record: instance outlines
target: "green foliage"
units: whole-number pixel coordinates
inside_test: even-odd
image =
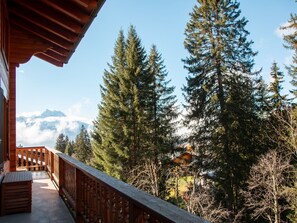
[[[271,110],[274,111],[278,112],[278,113],[284,110],[288,104],[287,95],[282,95],[281,89],[282,91],[283,87],[281,84],[284,82],[284,75],[279,69],[276,62],[275,62],[272,64],[271,71],[270,75],[271,73],[272,82],[271,82],[269,87],[270,97],[270,102]]]
[[[131,26],[126,39],[122,31],[120,31],[114,50],[114,54],[112,58],[112,64],[109,64],[109,69],[104,72],[104,86],[101,86],[101,90],[102,100],[99,106],[99,113],[97,118],[94,122],[93,142],[94,154],[94,166],[99,169],[102,170],[115,177],[134,184],[142,188],[149,188],[151,184],[150,180],[141,181],[138,179],[134,180],[134,176],[138,174],[140,169],[144,173],[148,171],[148,166],[153,167],[159,179],[163,178],[164,172],[162,166],[166,159],[166,155],[171,149],[174,142],[174,120],[177,116],[175,104],[175,96],[172,95],[174,88],[169,86],[169,81],[166,80],[167,72],[162,59],[155,46],[153,46],[148,57],[133,26]],[[158,191],[165,183],[160,181],[157,182],[159,185]]]
[[[72,156],[73,153],[74,155],[74,142],[70,140],[69,140],[66,147],[65,151],[65,155],[66,154],[70,156]]]
[[[65,153],[65,150],[69,140],[67,135],[66,137],[62,132],[61,135],[60,133],[56,141],[55,149],[61,152]]]
[[[102,103],[99,107],[99,114],[94,124],[94,133],[93,137],[95,161],[94,162],[98,168],[117,178],[124,180],[132,166],[137,162],[138,154],[140,151],[140,128],[144,127],[143,122],[143,109],[140,108],[140,103],[143,103],[143,98],[139,97],[144,95],[143,81],[146,70],[143,61],[146,57],[144,50],[141,45],[140,39],[137,36],[134,27],[130,27],[129,36],[126,42],[122,31],[120,31],[114,50],[114,55],[112,58],[112,65],[109,64],[109,70],[105,70],[104,77],[104,86],[101,86]]]
[[[185,32],[186,37],[184,43],[189,55],[184,61],[185,67],[188,71],[187,84],[184,88],[187,112],[186,123],[191,130],[190,141],[196,146],[198,155],[197,172],[202,170],[208,173],[213,173],[211,177],[215,184],[217,192],[217,199],[226,207],[235,214],[239,211],[242,205],[242,199],[239,192],[244,186],[251,166],[256,159],[257,155],[262,152],[262,146],[260,130],[263,116],[262,109],[264,104],[259,100],[264,96],[261,81],[258,76],[258,72],[252,72],[256,53],[251,50],[252,41],[248,41],[248,33],[245,29],[247,20],[240,17],[239,2],[231,0],[198,0],[199,6],[194,7]]]
[[[76,137],[74,145],[74,149],[76,157],[80,161],[88,164],[90,161],[92,157],[92,149],[90,140],[89,135],[86,128],[82,124],[80,132]]]
[[[294,51],[293,59],[292,63],[293,62],[290,66],[287,66],[287,69],[289,74],[292,78],[291,82],[290,82],[294,88],[291,92],[294,96],[295,100],[297,97],[297,14],[291,14],[291,17],[289,21],[287,26],[282,27],[282,29],[286,30],[286,29],[291,30],[293,31],[289,33],[291,34],[284,35],[284,39],[286,43],[285,47]]]

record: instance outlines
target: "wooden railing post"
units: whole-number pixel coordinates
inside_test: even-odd
[[[59,195],[62,196],[63,194],[64,180],[65,174],[64,167],[64,163],[63,159],[59,157],[59,177],[58,175],[59,183]]]
[[[52,152],[50,152],[50,176],[51,180],[53,180],[54,166],[54,153]]]
[[[46,171],[47,170],[49,155],[48,157],[49,152],[45,147],[43,148],[44,152],[45,166],[44,170]]]
[[[81,172],[80,170],[76,168],[76,177],[75,181],[76,189],[76,203],[75,207],[76,219],[76,223],[81,223],[83,222],[82,209],[82,195],[81,176]]]

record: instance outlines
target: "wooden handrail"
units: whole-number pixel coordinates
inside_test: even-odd
[[[69,205],[74,214],[76,222],[80,223],[83,222],[121,223],[144,223],[148,222],[153,223],[171,223],[175,222],[186,223],[206,223],[208,222],[199,217],[193,215],[165,201],[137,189],[104,173],[60,152],[53,149],[46,149],[48,154],[46,164],[46,169],[59,188],[59,193]]]
[[[46,170],[46,166],[48,165],[48,150],[43,146],[39,146],[37,147],[24,147],[16,148],[16,153],[17,169],[34,170]]]

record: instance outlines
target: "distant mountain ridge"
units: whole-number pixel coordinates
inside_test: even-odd
[[[93,126],[80,118],[76,117],[71,117],[60,111],[47,109],[39,115],[21,116],[16,117],[17,127],[17,145],[30,146],[44,145],[49,147],[54,148],[58,135],[61,133],[68,136],[70,140],[74,140],[76,136],[79,132],[82,125],[86,126],[86,129],[91,130],[92,127]]]

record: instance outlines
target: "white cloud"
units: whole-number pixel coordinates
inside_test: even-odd
[[[53,148],[55,144],[57,138],[60,133],[65,133],[72,141],[78,133],[81,127],[80,124],[81,122],[89,124],[86,119],[78,116],[66,116],[62,117],[60,116],[56,116],[43,117],[39,116],[42,112],[28,112],[24,113],[21,113],[16,117],[23,116],[26,118],[25,119],[17,120],[16,126],[17,136],[17,145],[21,144],[24,146],[45,146]]]
[[[74,104],[70,107],[68,109],[66,113],[68,117],[70,117],[75,120],[78,120],[83,121],[89,124],[93,123],[91,122],[93,121],[83,116],[85,115],[82,114],[88,114],[90,109],[90,107],[92,104],[92,103],[91,99],[87,98],[82,98],[81,100]]]
[[[17,114],[17,117],[22,116],[27,117],[38,116],[42,114],[42,112],[40,111],[35,111],[31,112],[22,112]]]
[[[289,24],[291,23],[287,22],[282,24],[275,30],[275,33],[278,37],[283,38],[284,35],[292,34],[294,31],[293,29],[283,29],[280,27],[285,27],[291,25]]]
[[[17,136],[17,145],[21,144],[25,146],[41,146],[47,144],[51,141],[56,139],[57,137],[57,132],[50,130],[40,130],[40,123],[33,124],[32,126],[28,126],[27,127],[25,123],[16,122]]]

